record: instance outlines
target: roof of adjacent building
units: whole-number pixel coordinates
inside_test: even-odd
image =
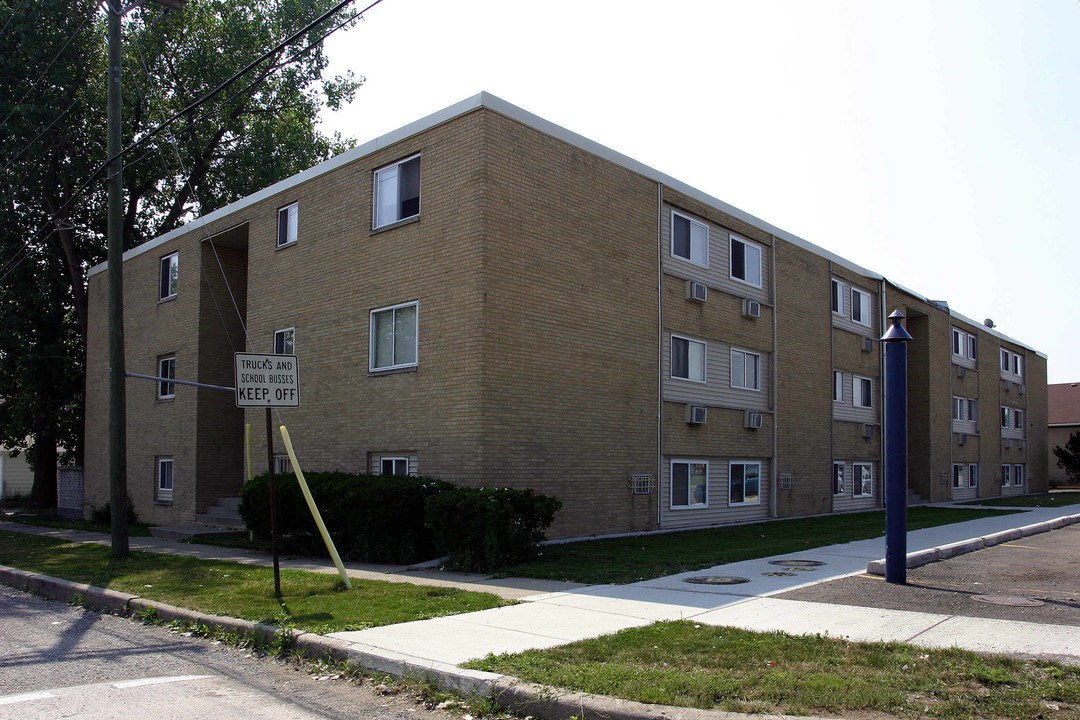
[[[124,253],[125,261],[157,247],[177,237],[270,197],[356,161],[381,149],[433,128],[479,108],[486,108],[571,145],[628,169],[656,182],[669,187],[783,240],[809,251],[870,279],[887,282],[916,298],[938,307],[938,303],[877,273],[797,236],[627,156],[524,110],[487,92],[481,92],[471,97],[351,149],[308,169],[191,221],[180,227]],[[949,309],[946,304],[942,310],[958,321],[968,323],[1003,340],[1045,356],[1034,348]],[[104,271],[108,263],[102,263],[90,269],[88,277]]]
[[[1050,384],[1047,387],[1048,395],[1048,425],[1080,425],[1080,383],[1072,383]]]

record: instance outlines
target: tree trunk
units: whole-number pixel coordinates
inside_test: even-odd
[[[56,440],[51,428],[39,422],[34,443],[34,478],[30,501],[31,507],[40,509],[55,508],[58,502],[57,491],[57,463],[58,453]]]

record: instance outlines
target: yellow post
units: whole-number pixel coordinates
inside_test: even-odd
[[[347,589],[352,589],[350,580],[345,569],[334,544],[329,535],[319,511],[313,499],[297,459],[286,427],[282,424],[280,431],[295,474],[303,494],[326,546],[332,558]]]
[[[245,423],[245,442],[247,466],[247,480],[251,481],[253,477],[252,447],[251,440],[251,423]]]

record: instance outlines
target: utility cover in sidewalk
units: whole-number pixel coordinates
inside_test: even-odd
[[[741,584],[750,582],[749,578],[730,576],[697,576],[695,577],[685,578],[684,582],[695,584],[716,585],[730,585]]]
[[[971,598],[978,602],[995,605],[1015,607],[1037,607],[1045,605],[1043,601],[1035,599],[1012,596],[1002,596],[976,595]]]

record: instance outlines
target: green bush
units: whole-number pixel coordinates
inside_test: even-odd
[[[537,547],[562,504],[557,498],[533,493],[532,489],[520,490],[501,488],[458,488],[429,497],[426,503],[425,522],[433,532],[440,549],[448,555],[451,569],[474,571],[492,571],[533,557]]]
[[[112,510],[110,501],[106,501],[103,505],[99,506],[93,505],[89,505],[90,511],[90,521],[93,525],[104,526],[111,526],[112,518]],[[127,517],[129,525],[136,523],[138,520],[129,497],[127,503]]]
[[[359,475],[336,472],[304,473],[312,495],[340,555],[345,559],[377,563],[408,564],[436,557],[434,535],[423,524],[425,501],[431,496],[452,489],[452,484],[430,478]],[[279,538],[287,538],[291,549],[304,554],[325,555],[325,547],[294,474],[275,475]],[[269,540],[270,534],[268,475],[261,475],[246,483],[241,493],[240,513],[248,528],[260,539]]]

